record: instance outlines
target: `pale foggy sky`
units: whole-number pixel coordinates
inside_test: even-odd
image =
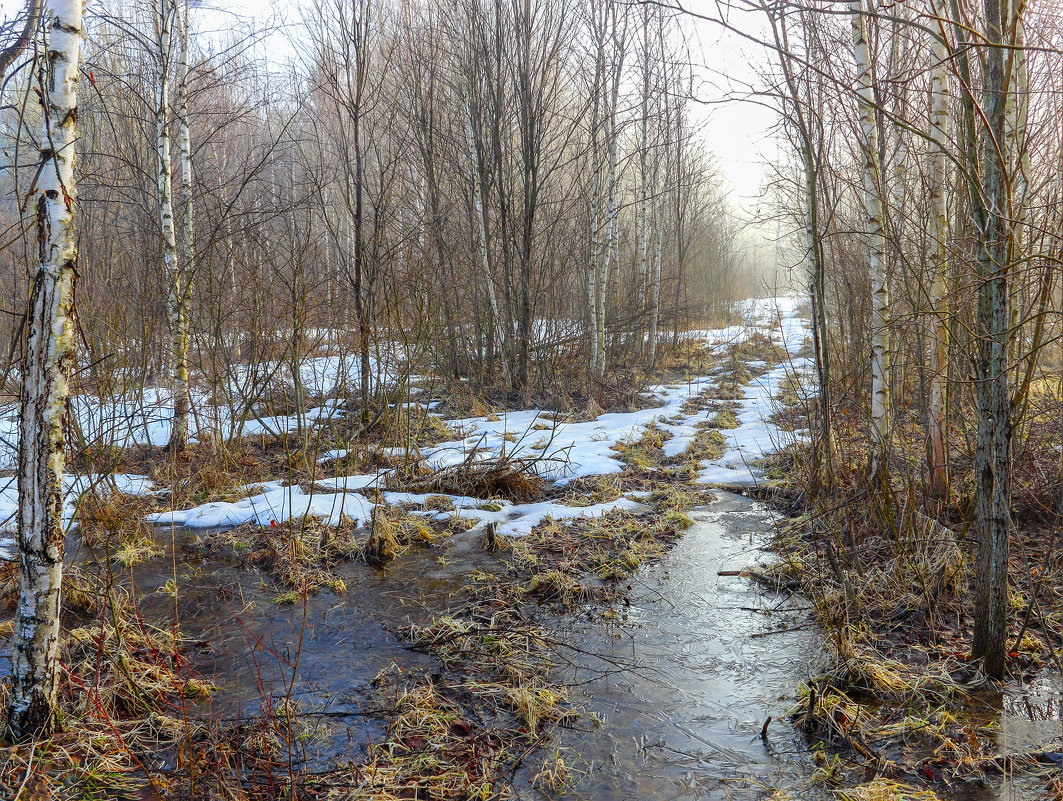
[[[694,112],[703,122],[703,134],[732,190],[731,196],[734,206],[752,216],[758,205],[758,196],[769,173],[769,166],[776,158],[776,149],[771,130],[776,118],[772,110],[756,103],[742,100],[758,83],[756,66],[765,62],[765,52],[757,45],[715,23],[688,17],[681,22],[695,61],[703,64]],[[295,56],[291,40],[300,20],[300,2],[296,0],[205,0],[200,2],[201,28],[221,30],[232,24],[232,15],[287,21],[288,31],[281,27],[261,45],[263,57],[283,62]],[[732,9],[727,15],[730,24],[754,36],[762,32],[761,21],[755,13]],[[715,19],[721,12],[716,0],[685,0],[684,8]],[[18,0],[0,0],[0,15],[8,19],[23,4]]]
[[[703,123],[703,135],[732,188],[732,203],[751,216],[756,210],[760,192],[769,173],[768,167],[776,158],[776,146],[771,132],[777,116],[770,108],[743,99],[758,85],[757,66],[765,62],[765,52],[760,46],[714,22],[686,17],[680,20],[696,63],[703,64],[694,112]],[[202,4],[262,18],[274,14],[286,19],[292,28],[298,27],[301,2],[271,2],[267,0],[231,0],[225,3],[208,0]],[[734,9],[726,13],[729,24],[753,36],[763,35],[762,24],[758,14]],[[681,0],[685,10],[716,19],[721,12],[717,0]],[[271,57],[283,60],[295,54],[285,34],[270,37],[265,49]],[[226,15],[218,11],[219,22]]]

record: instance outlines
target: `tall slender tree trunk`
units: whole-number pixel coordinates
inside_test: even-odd
[[[174,416],[170,445],[171,450],[182,451],[187,447],[189,431],[190,394],[188,368],[188,354],[191,282],[194,274],[194,218],[192,161],[188,115],[189,45],[189,0],[184,0],[183,9],[174,1],[174,16],[178,25],[179,46],[177,115],[179,130],[178,141],[181,172],[181,200],[183,207],[182,232],[182,252],[183,260],[180,270],[183,279],[178,304],[175,358],[174,393]]]
[[[982,140],[982,173],[980,186],[972,186],[972,206],[978,245],[978,272],[980,283],[976,320],[978,343],[976,374],[979,417],[975,465],[975,521],[978,549],[975,589],[975,619],[972,656],[982,659],[985,674],[996,679],[1003,678],[1006,652],[1008,563],[1011,525],[1011,443],[1012,425],[1007,362],[1010,327],[1008,275],[1011,261],[1011,225],[1008,212],[1007,167],[1006,96],[1008,88],[1005,70],[1002,33],[1006,29],[999,0],[984,0],[985,34],[983,117],[986,130]]]
[[[594,78],[592,83],[590,101],[591,111],[589,128],[590,140],[591,184],[588,205],[589,235],[588,260],[585,272],[586,332],[588,351],[588,375],[591,380],[597,376],[601,352],[598,335],[600,306],[597,297],[604,293],[604,286],[600,286],[604,258],[603,233],[607,224],[604,207],[606,195],[603,156],[602,129],[608,106],[605,64],[605,45],[608,29],[609,7],[604,5],[600,8],[591,7],[593,34],[595,43]]]
[[[1025,30],[1023,16],[1027,0],[1006,0],[1007,18],[1010,22],[1011,48],[1007,56],[1006,72],[1015,76],[1014,91],[1009,87],[1006,104],[1006,132],[1015,154],[1014,169],[1010,177],[1013,212],[1012,216],[1013,240],[1015,248],[1021,246],[1026,228],[1026,202],[1029,186],[1030,164],[1026,134],[1029,112],[1029,91],[1026,59],[1024,46]],[[1014,282],[1011,287],[1012,298],[1010,312],[1010,322],[1013,333],[1009,350],[1009,360],[1014,366],[1016,381],[1019,381],[1021,366],[1017,351],[1018,346],[1028,340],[1023,330],[1023,301],[1020,282]]]
[[[927,443],[927,456],[929,472],[929,490],[932,497],[945,498],[948,493],[948,460],[945,442],[949,332],[948,272],[949,268],[947,250],[948,223],[946,198],[949,96],[948,49],[941,29],[940,36],[935,36],[932,51],[933,65],[931,75],[931,128],[930,203],[931,207],[930,260],[932,269],[931,310],[932,333],[931,337]],[[931,15],[938,16],[935,3],[931,0]]]
[[[863,5],[863,0],[850,0],[854,56],[857,72],[857,91],[863,165],[864,197],[869,239],[870,279],[872,296],[871,347],[872,388],[871,395],[871,442],[870,475],[881,478],[887,466],[890,430],[889,421],[889,391],[888,387],[890,304],[885,260],[886,242],[883,225],[881,160],[877,130],[871,57]]]
[[[82,0],[47,0],[42,18],[46,40],[39,71],[43,121],[36,205],[38,265],[29,306],[20,405],[17,531],[19,550],[19,595],[15,624],[8,725],[13,739],[49,735],[56,723],[59,620],[65,532],[62,519],[68,398],[75,361],[76,335],[74,297],[77,252],[75,230],[77,190],[74,176],[79,62],[83,6]]]
[[[650,281],[648,340],[648,361],[651,367],[656,364],[661,306],[661,292],[665,203],[666,193],[659,184],[656,188],[658,195],[658,200],[654,215],[654,248]]]
[[[364,173],[362,135],[361,131],[363,98],[366,70],[365,60],[367,56],[365,34],[368,29],[368,20],[363,17],[356,20],[358,40],[355,45],[357,63],[355,67],[355,86],[351,111],[354,175],[353,259],[354,263],[353,288],[356,315],[359,333],[359,356],[360,360],[359,379],[361,399],[361,421],[363,426],[368,424],[370,417],[371,373],[370,360],[370,335],[365,283],[364,208]]]
[[[465,120],[467,141],[473,168],[473,197],[478,230],[479,259],[482,276],[491,314],[490,329],[490,336],[502,345],[504,340],[502,321],[491,267],[489,241],[487,223],[487,210],[484,202],[481,177],[481,161],[474,137],[471,111],[466,100],[465,107]],[[505,392],[507,397],[511,389],[511,381],[508,363],[504,353],[501,362]]]
[[[811,304],[813,348],[818,387],[819,413],[819,428],[816,452],[815,476],[816,488],[823,484],[829,487],[833,482],[833,446],[831,428],[831,392],[829,350],[827,346],[827,333],[825,283],[825,263],[819,218],[818,172],[810,141],[805,141],[802,148],[805,171],[805,194],[806,260]]]
[[[598,355],[597,370],[599,376],[604,376],[607,362],[606,339],[609,288],[612,276],[618,271],[618,241],[619,229],[617,165],[618,159],[617,109],[618,105],[620,80],[623,66],[623,50],[612,61],[612,83],[607,98],[607,107],[605,111],[605,146],[607,151],[606,204],[604,225],[606,233],[600,268],[599,284],[600,290],[597,297],[598,311],[596,316],[597,330],[596,334]],[[612,34],[614,48],[620,48],[616,38],[615,6],[613,6]]]
[[[516,73],[518,116],[521,145],[522,192],[523,196],[519,260],[520,278],[517,327],[518,345],[518,364],[516,382],[526,401],[530,401],[531,389],[531,352],[533,336],[532,289],[533,249],[536,217],[538,209],[540,142],[543,109],[536,95],[540,88],[536,84],[537,76],[533,74],[533,29],[536,24],[535,8],[530,0],[524,0],[519,5],[516,36],[518,49]]]
[[[162,257],[167,287],[166,303],[170,341],[168,360],[174,407],[169,447],[182,451],[187,444],[188,428],[187,323],[181,267],[178,258],[173,207],[169,95],[169,69],[173,14],[172,0],[156,0],[155,13],[157,74],[155,113],[157,168],[157,190],[160,218]]]
[[[814,113],[811,101],[802,96],[793,72],[785,16],[780,15],[775,35],[781,65],[792,105],[792,116],[797,132],[804,173],[805,219],[806,252],[805,257],[811,309],[813,350],[818,388],[818,435],[813,442],[813,490],[818,491],[823,485],[830,487],[833,482],[833,448],[831,418],[832,410],[830,371],[830,354],[826,313],[825,258],[820,220],[819,174],[816,141],[813,136],[810,116]]]
[[[586,335],[588,350],[588,373],[592,378],[597,375],[599,356],[597,332],[598,324],[597,282],[600,270],[601,247],[603,179],[599,136],[600,118],[602,103],[604,47],[601,32],[597,31],[597,48],[595,58],[595,74],[592,86],[590,131],[591,187],[588,203],[589,235],[588,257],[585,273],[585,301]]]
[[[647,165],[649,145],[648,124],[650,84],[650,47],[649,42],[650,4],[645,4],[643,10],[642,94],[641,99],[639,146],[639,185],[637,203],[636,239],[636,262],[633,303],[635,319],[633,329],[636,339],[636,346],[640,353],[645,345],[644,337],[645,293],[648,268],[648,233],[649,178]]]

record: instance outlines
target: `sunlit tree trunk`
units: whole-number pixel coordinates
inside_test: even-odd
[[[195,262],[194,237],[193,173],[188,116],[189,38],[188,24],[189,0],[184,0],[183,9],[174,4],[174,15],[178,23],[179,46],[177,119],[179,127],[178,141],[181,170],[181,200],[183,204],[182,237],[182,251],[183,261],[180,271],[183,279],[178,299],[177,330],[175,334],[174,417],[170,446],[172,450],[184,450],[188,442],[190,401],[188,366],[189,321],[190,315],[189,302]]]
[[[459,27],[462,16],[461,6],[456,1],[451,8],[448,30],[458,62],[455,66],[457,77],[456,90],[460,101],[467,149],[472,167],[472,185],[474,212],[478,237],[479,267],[490,310],[488,355],[493,354],[496,343],[503,351],[501,363],[505,393],[508,397],[511,390],[511,378],[505,350],[505,328],[497,296],[490,256],[491,241],[489,235],[487,202],[483,177],[490,169],[486,164],[486,149],[482,138],[477,137],[476,119],[479,115],[474,116],[473,101],[474,76],[479,68],[477,60],[480,56],[473,43],[474,35],[472,23]]]
[[[74,291],[77,253],[75,230],[76,199],[75,160],[77,93],[83,0],[48,0],[42,17],[46,40],[40,68],[40,96],[44,110],[36,204],[38,264],[28,311],[20,406],[17,531],[19,550],[19,595],[15,624],[8,727],[14,739],[49,735],[56,722],[59,617],[65,534],[62,517],[68,398],[75,359]]]
[[[885,257],[886,243],[883,224],[883,213],[881,196],[882,176],[874,99],[871,56],[862,0],[850,0],[853,47],[857,73],[856,83],[863,162],[863,187],[869,239],[870,275],[872,298],[871,333],[871,360],[872,386],[870,407],[872,440],[871,445],[870,474],[877,477],[885,470],[889,443],[889,395],[888,384],[890,307]]]
[[[610,64],[611,83],[606,94],[606,107],[604,111],[604,144],[607,154],[607,174],[605,180],[605,218],[603,222],[605,233],[598,285],[600,289],[597,298],[598,311],[596,316],[598,361],[597,370],[600,377],[605,374],[607,360],[606,339],[608,304],[607,299],[610,293],[611,280],[618,270],[618,245],[619,225],[617,165],[618,161],[618,144],[617,113],[620,85],[626,51],[618,30],[616,4],[610,4],[612,57]]]
[[[467,142],[473,169],[472,177],[475,214],[477,222],[480,267],[491,314],[490,335],[502,343],[504,339],[502,321],[490,262],[488,233],[480,170],[481,161],[474,137],[471,111],[466,100],[464,112]],[[502,358],[501,364],[506,395],[510,392],[511,382],[507,358]]]
[[[773,25],[775,40],[791,107],[791,120],[796,132],[803,170],[805,245],[805,259],[812,320],[812,337],[819,406],[818,413],[818,436],[813,439],[813,494],[823,486],[829,487],[833,482],[833,450],[831,417],[832,413],[830,355],[827,340],[825,257],[820,217],[819,162],[816,139],[813,134],[813,116],[818,110],[800,89],[794,71],[785,16],[780,14],[777,27]]]
[[[368,424],[370,417],[370,338],[369,321],[365,291],[364,202],[364,173],[362,132],[363,102],[367,73],[369,17],[371,0],[362,0],[362,5],[354,7],[352,23],[353,50],[356,55],[356,63],[353,67],[353,81],[349,109],[353,150],[352,156],[354,169],[353,182],[354,201],[353,218],[353,290],[359,334],[359,378],[362,409],[361,421],[363,426]],[[349,73],[352,67],[346,66]]]
[[[595,51],[594,72],[590,101],[591,113],[589,129],[590,139],[591,185],[588,203],[589,235],[589,247],[587,266],[585,271],[586,335],[588,346],[588,372],[591,377],[597,376],[600,357],[598,335],[598,317],[599,309],[597,297],[604,289],[598,289],[599,276],[601,272],[603,216],[603,169],[600,136],[605,88],[604,62],[605,52],[605,12],[598,18],[599,10],[593,6],[590,10],[596,47]]]
[[[648,222],[649,188],[648,156],[649,146],[650,46],[649,42],[650,4],[645,4],[643,12],[642,86],[638,151],[639,167],[639,182],[636,212],[636,265],[633,292],[634,331],[637,347],[640,352],[644,345],[644,324],[646,279],[648,270],[649,239]]]
[[[1011,183],[1013,214],[1012,218],[1013,238],[1016,247],[1021,247],[1025,231],[1026,213],[1026,201],[1029,185],[1030,165],[1026,131],[1029,113],[1029,91],[1025,50],[1025,29],[1023,18],[1026,2],[1022,0],[1006,0],[1008,18],[1013,26],[1009,32],[1013,46],[1008,53],[1005,69],[1014,76],[1014,89],[1008,92],[1005,110],[1006,118],[1006,131],[1015,157]],[[1026,339],[1022,329],[1023,306],[1019,282],[1013,282],[1010,290],[1012,294],[1010,313],[1013,333],[1008,359],[1015,365],[1016,381],[1021,367],[1016,350]]]
[[[658,183],[656,190],[658,197],[654,217],[654,248],[651,266],[649,303],[648,348],[647,358],[650,366],[654,366],[657,358],[658,335],[661,307],[661,289],[664,229],[665,201],[667,194]]]
[[[188,427],[188,387],[187,364],[188,327],[181,270],[177,249],[173,207],[169,96],[169,68],[173,15],[171,0],[156,0],[155,15],[157,61],[155,111],[157,168],[157,192],[160,216],[162,256],[167,288],[166,304],[170,339],[168,358],[174,407],[171,435],[169,447],[180,451],[187,445]]]
[[[606,200],[604,153],[609,144],[602,141],[603,119],[608,113],[606,62],[606,43],[610,7],[607,3],[600,6],[592,4],[590,8],[591,22],[591,34],[594,40],[594,79],[591,85],[589,134],[590,138],[591,185],[588,201],[589,238],[587,266],[585,277],[588,365],[588,374],[592,378],[598,374],[598,363],[602,358],[601,344],[598,340],[598,315],[602,311],[597,298],[606,291],[601,282],[604,260],[607,256],[603,244],[603,234],[608,223],[605,210]]]

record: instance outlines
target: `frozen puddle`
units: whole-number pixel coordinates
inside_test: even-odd
[[[784,718],[799,683],[815,675],[821,640],[792,596],[764,593],[742,577],[717,577],[717,571],[743,569],[758,559],[771,524],[764,504],[723,492],[719,501],[694,513],[695,522],[662,562],[641,569],[634,578],[627,623],[621,627],[589,626],[568,620],[556,639],[571,646],[560,648],[556,659],[566,665],[564,681],[576,688],[574,702],[582,708],[582,718],[560,735],[561,754],[577,778],[566,796],[576,799],[758,799],[770,796],[770,787],[790,788],[796,798],[832,797],[828,790],[818,794],[807,782],[814,768],[806,745]],[[538,763],[525,769],[517,788],[523,791],[538,769]],[[767,742],[759,735],[768,717],[781,722],[769,724]]]

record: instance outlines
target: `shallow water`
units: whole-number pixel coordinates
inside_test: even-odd
[[[147,624],[170,630],[176,618],[185,643],[184,654],[198,678],[211,681],[217,688],[209,700],[191,706],[192,719],[243,722],[290,697],[297,705],[301,723],[314,734],[301,740],[296,762],[306,769],[317,770],[361,759],[369,742],[384,739],[386,721],[374,710],[366,688],[379,671],[394,665],[406,670],[438,667],[429,656],[412,650],[392,632],[412,622],[425,622],[448,607],[451,597],[468,583],[468,573],[498,564],[497,557],[484,552],[472,538],[453,538],[439,546],[414,549],[383,571],[359,562],[340,563],[333,572],[344,580],[347,590],[340,596],[325,589],[294,604],[276,603],[280,589],[262,573],[214,556],[206,560],[191,545],[196,538],[210,536],[212,531],[159,528],[156,532],[165,554],[134,570],[132,577],[115,567],[115,583],[126,587],[133,581],[138,614]],[[102,576],[107,574],[106,561],[97,562],[72,535],[67,558]],[[10,642],[1,642],[0,676],[10,672]],[[177,584],[177,610],[166,583]]]
[[[631,577],[623,623],[601,621],[599,609],[568,617],[544,616],[556,635],[559,678],[571,685],[570,698],[584,713],[560,734],[559,750],[576,781],[565,797],[590,801],[765,798],[771,788],[787,789],[794,799],[830,798],[832,794],[809,783],[813,768],[808,743],[784,720],[799,683],[816,674],[824,649],[799,598],[765,591],[744,577],[716,575],[773,558],[764,549],[772,515],[761,502],[723,492],[718,501],[694,512],[695,523],[664,559]],[[175,578],[179,591],[178,615],[183,635],[199,643],[190,652],[196,670],[219,687],[210,701],[192,710],[197,718],[247,719],[291,693],[306,722],[318,729],[297,760],[310,770],[361,759],[367,743],[383,738],[385,722],[371,713],[367,683],[392,663],[404,670],[437,667],[429,656],[412,650],[390,632],[409,622],[423,622],[445,610],[475,570],[497,568],[498,558],[482,551],[475,536],[457,536],[442,546],[412,550],[383,572],[355,562],[337,568],[348,589],[341,597],[325,590],[295,605],[276,604],[277,588],[262,574],[219,559],[203,560],[188,544],[210,532],[175,530],[166,556],[135,570],[138,606],[144,619],[166,626],[173,618],[173,601],[162,589]],[[1002,696],[985,698],[974,718],[999,723],[997,750],[1011,754],[1055,747],[1063,732],[1063,684],[1054,671],[1045,671],[1028,685],[1013,681]],[[1044,797],[1044,778],[1024,778],[935,788],[942,798],[958,801],[1025,801]],[[541,797],[533,784],[542,760],[534,757],[517,775],[516,789],[523,800]],[[0,674],[9,670],[9,646],[0,647]],[[83,559],[84,549],[71,548],[71,558]],[[169,544],[172,532],[162,530],[160,540]],[[761,729],[771,715],[765,741]]]
[[[616,627],[565,624],[573,650],[558,656],[570,664],[565,670],[585,715],[560,737],[565,760],[582,774],[568,796],[577,799],[718,799],[763,797],[768,788],[805,785],[813,769],[806,746],[784,719],[799,682],[815,674],[820,650],[819,638],[793,597],[762,592],[744,577],[717,577],[718,570],[737,570],[769,557],[761,550],[770,518],[764,504],[725,492],[717,502],[694,513],[695,523],[662,562],[644,569],[633,579],[626,624]],[[536,768],[528,768],[521,777],[522,797],[535,797],[531,785]],[[774,717],[765,742],[760,735],[767,717]]]

